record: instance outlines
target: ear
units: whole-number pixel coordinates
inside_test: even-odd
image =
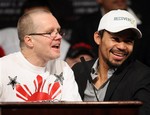
[[[99,45],[101,41],[101,36],[100,38],[99,32],[95,32],[94,35],[94,40],[97,45]]]
[[[33,40],[31,36],[26,35],[24,38],[24,43],[25,41],[26,46],[31,47],[33,47]]]

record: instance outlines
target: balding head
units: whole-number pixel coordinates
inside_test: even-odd
[[[52,14],[49,10],[41,9],[34,9],[36,10],[31,10],[27,12],[19,18],[17,26],[18,32],[18,36],[20,41],[20,45],[21,45],[23,44],[25,35],[27,35],[31,33],[34,33],[35,32],[37,28],[37,24],[34,23],[38,23],[36,22],[41,21],[37,18],[36,17],[41,15],[42,14],[48,14],[52,15]]]

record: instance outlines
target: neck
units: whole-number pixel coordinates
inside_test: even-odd
[[[21,50],[21,52],[27,61],[34,65],[35,66],[41,67],[45,67],[46,63],[44,60],[40,59],[40,57],[36,56],[37,55],[33,52],[28,51],[24,50]]]
[[[99,88],[107,81],[108,77],[107,74],[108,76],[108,67],[106,66],[104,66],[104,64],[100,62],[100,59],[99,61],[99,65],[97,69],[98,69],[98,76],[93,82],[93,83],[97,89]]]

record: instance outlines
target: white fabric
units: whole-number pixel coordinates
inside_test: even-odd
[[[130,29],[130,28],[134,30],[137,34],[138,38],[141,38],[142,37],[142,33],[141,32],[137,27],[137,23],[135,17],[127,11],[126,10],[122,10],[118,9],[120,10],[112,10],[105,14],[101,19],[98,27],[98,31],[104,30],[104,29],[110,32],[114,33],[119,32],[126,29]]]
[[[60,48],[61,55],[60,55],[59,59],[65,60],[67,53],[70,47],[69,41],[68,43],[66,40],[62,39],[61,43]]]
[[[20,50],[19,43],[18,35],[17,32],[17,28],[13,27],[8,28],[10,27],[2,29],[0,31],[0,45],[4,50],[6,55],[10,54],[11,53],[16,52]],[[59,58],[60,59],[65,60],[66,55],[70,46],[70,44],[66,41],[63,39],[62,39],[60,48],[61,48],[60,50],[61,54]]]
[[[38,101],[43,101],[47,100],[52,101],[81,101],[80,95],[79,94],[77,85],[75,81],[73,72],[66,62],[59,60],[53,60],[49,61],[46,67],[38,67],[33,65],[27,61],[24,57],[21,52],[15,52],[17,53],[10,54],[1,58],[0,59],[0,102],[11,102]],[[61,77],[55,77],[57,76],[57,75]],[[62,77],[61,75],[63,72]]]
[[[4,50],[6,55],[8,55],[9,54],[20,50],[19,45],[19,41],[17,33],[17,29],[15,28],[3,28],[5,29],[1,29],[0,32],[0,45]]]
[[[135,13],[129,6],[127,9],[127,11],[133,15],[136,20],[137,24],[137,25],[141,25],[142,23],[142,22]],[[106,14],[105,13],[103,6],[100,10],[101,10],[102,15]]]

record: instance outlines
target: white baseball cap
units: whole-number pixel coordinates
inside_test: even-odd
[[[115,33],[128,29],[131,29],[135,31],[137,35],[138,38],[141,38],[142,36],[142,35],[141,31],[137,28],[137,24],[136,20],[133,15],[131,15],[128,11],[124,10],[117,9],[119,10],[112,10],[105,14],[101,19],[98,27],[98,31],[104,30],[104,29],[110,32]]]

